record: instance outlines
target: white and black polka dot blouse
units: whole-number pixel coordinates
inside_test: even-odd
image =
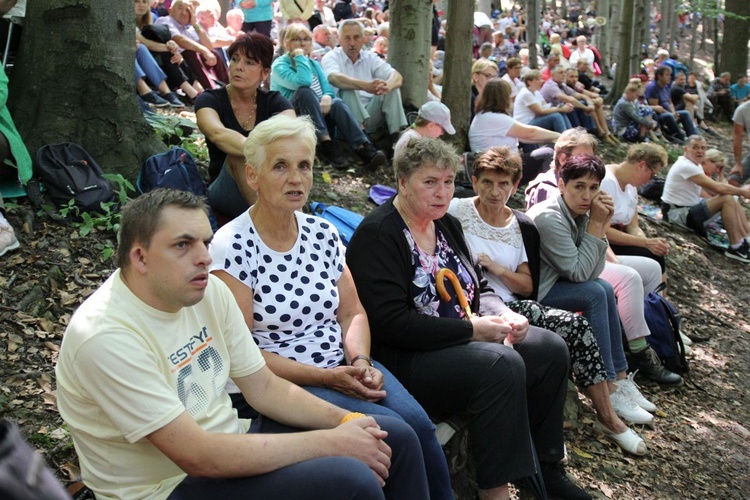
[[[321,218],[297,212],[298,238],[289,252],[277,252],[267,247],[255,230],[251,217],[246,213],[219,229],[212,241],[210,251],[213,261],[209,269],[225,271],[253,290],[253,319],[252,335],[260,348],[306,364],[322,367],[338,366],[344,358],[341,329],[337,319],[339,300],[337,285],[344,268],[344,250],[337,231],[331,224]]]

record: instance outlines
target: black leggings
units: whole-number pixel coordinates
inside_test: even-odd
[[[563,410],[569,366],[568,350],[563,340],[552,332],[531,326],[524,342],[513,349],[498,343],[477,342],[431,351],[393,351],[382,349],[376,353],[377,357],[405,386],[433,419],[440,420],[457,414],[468,416],[469,448],[476,463],[478,487],[482,489],[493,488],[533,474],[534,467],[530,436],[533,440],[541,462],[556,462],[563,458]]]

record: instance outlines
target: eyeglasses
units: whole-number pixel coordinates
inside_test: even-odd
[[[477,74],[479,74],[487,78],[492,78],[496,76],[498,76],[497,75],[493,73],[488,73],[480,72]]]
[[[309,37],[305,37],[303,38],[297,37],[293,38],[292,37],[291,41],[297,43],[309,43],[313,40]]]

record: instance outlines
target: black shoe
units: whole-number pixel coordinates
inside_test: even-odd
[[[724,253],[724,255],[730,258],[746,263],[750,263],[750,245],[744,240],[740,247],[736,249],[728,248]]]
[[[668,370],[663,367],[656,353],[650,346],[645,349],[636,353],[631,353],[630,362],[630,367],[631,371],[638,370],[640,374],[660,385],[675,387],[682,386],[684,382],[681,376]]]
[[[180,100],[177,94],[173,92],[170,92],[165,94],[161,94],[161,96],[164,100],[168,101],[170,107],[177,108],[184,108],[185,104]]]
[[[566,500],[591,500],[592,496],[572,481],[567,475],[561,463],[551,463],[543,462],[539,464],[544,482],[545,488],[550,498],[558,498]]]
[[[348,160],[344,156],[339,148],[337,148],[332,140],[322,142],[318,143],[317,152],[318,156],[323,160],[329,163],[336,168],[342,168],[346,166]]]
[[[685,333],[683,332],[687,337],[695,343],[698,343],[707,342],[711,337],[702,332],[695,332]]]
[[[377,149],[371,142],[365,142],[356,151],[358,155],[363,161],[365,169],[371,172],[375,172],[379,167],[387,165],[387,158],[384,152]]]
[[[673,135],[665,134],[665,138],[670,142],[675,143],[679,145],[684,145],[686,144],[686,140],[682,137],[679,135]]]
[[[153,107],[159,108],[166,107],[170,105],[169,101],[163,98],[157,93],[153,91],[140,96],[143,101]]]

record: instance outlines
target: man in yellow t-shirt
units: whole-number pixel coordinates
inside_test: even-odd
[[[297,498],[314,491],[322,498],[349,498],[354,490],[366,498],[398,497],[427,498],[427,485],[418,440],[409,426],[395,419],[351,414],[272,374],[248,332],[241,312],[226,285],[208,273],[210,257],[207,249],[212,233],[203,201],[189,192],[160,189],[133,200],[123,211],[117,260],[119,268],[74,314],[65,334],[56,371],[59,409],[70,429],[80,461],[84,481],[100,498]],[[237,418],[224,388],[230,377],[262,417],[252,422]],[[308,432],[293,432],[298,429],[327,429]]]

